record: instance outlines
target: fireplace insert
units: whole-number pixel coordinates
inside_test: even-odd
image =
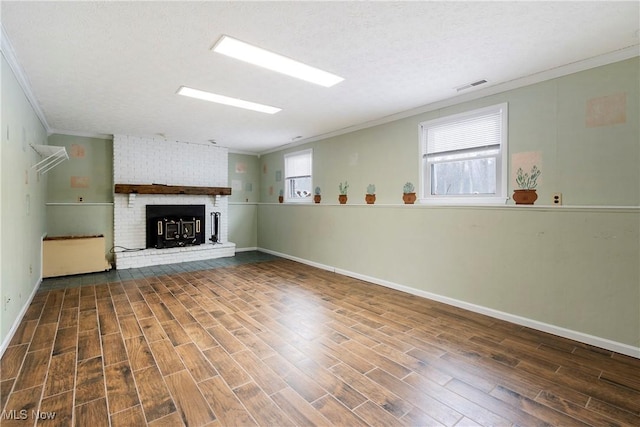
[[[205,205],[146,205],[146,221],[147,225],[146,242],[146,247],[159,249],[166,248],[189,246],[203,244],[205,240]]]

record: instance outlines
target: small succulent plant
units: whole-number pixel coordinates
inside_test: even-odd
[[[415,188],[413,184],[410,182],[408,182],[404,184],[403,189],[403,193],[406,194],[413,193],[415,192]]]
[[[522,168],[517,169],[516,183],[520,189],[535,189],[537,185],[537,180],[541,172],[535,164],[529,173],[524,173]]]
[[[320,195],[321,193],[321,188],[318,186],[316,186],[314,190],[314,194],[316,195]]]
[[[342,181],[339,185],[339,191],[341,195],[347,195],[348,188],[349,186],[347,181],[346,180],[343,184]]]
[[[376,190],[375,184],[369,184],[367,187],[367,194],[375,194]]]
[[[280,197],[284,196],[284,190],[282,189],[279,190],[279,195]]]

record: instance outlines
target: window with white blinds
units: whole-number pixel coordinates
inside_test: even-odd
[[[296,202],[307,201],[311,201],[312,187],[312,149],[285,154],[284,158],[285,168],[285,192],[284,190],[285,201]]]
[[[422,185],[421,198],[423,202],[462,203],[474,204],[479,203],[504,203],[507,198],[506,168],[507,164],[507,103],[445,117],[421,123]]]
[[[495,148],[499,148],[501,141],[501,113],[498,111],[487,114],[455,122],[432,126],[427,128],[427,154],[434,154],[446,152],[460,152],[465,150],[491,147]]]

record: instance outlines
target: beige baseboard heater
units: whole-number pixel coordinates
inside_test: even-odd
[[[43,278],[104,271],[110,270],[111,266],[105,256],[105,239],[103,235],[89,235],[87,236],[71,236],[45,237],[43,240]]]

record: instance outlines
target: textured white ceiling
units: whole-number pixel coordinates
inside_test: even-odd
[[[190,141],[215,140],[232,150],[260,153],[291,142],[298,135],[304,140],[356,126],[459,95],[454,88],[483,78],[490,82],[480,88],[492,86],[618,50],[638,45],[639,1],[620,2],[194,2],[22,2],[2,1],[0,19],[51,130],[93,134],[122,134]],[[321,87],[255,67],[212,52],[211,48],[223,33],[342,76],[347,80],[331,88]],[[268,115],[186,98],[175,93],[183,85],[279,107],[282,112]]]

